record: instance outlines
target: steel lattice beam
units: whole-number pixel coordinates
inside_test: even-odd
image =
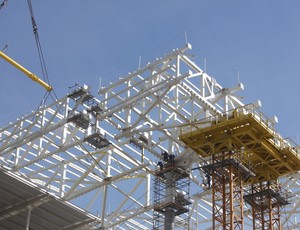
[[[98,226],[107,229],[152,229],[152,173],[163,151],[172,152],[176,157],[178,164],[188,167],[200,167],[203,161],[179,140],[180,127],[211,116],[220,114],[244,105],[234,93],[244,88],[241,83],[230,89],[222,87],[215,78],[211,77],[193,62],[187,53],[192,47],[188,45],[181,49],[177,49],[140,69],[99,90],[99,96],[93,96],[88,87],[76,87],[66,96],[10,123],[0,129],[0,158],[1,168],[19,174],[47,190],[101,217],[102,221]],[[189,213],[190,225],[192,229],[196,226],[202,229],[211,227],[211,198],[209,192],[202,189],[202,171],[194,170],[191,176],[192,185],[191,194],[194,202]],[[290,185],[290,191],[299,191],[299,184],[293,179],[286,178],[281,181]],[[291,211],[287,218],[294,219],[292,211],[300,205],[296,199],[294,205],[286,209]]]

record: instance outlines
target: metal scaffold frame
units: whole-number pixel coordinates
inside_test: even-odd
[[[177,167],[201,167],[205,159],[197,155],[178,138],[183,126],[187,127],[200,120],[220,115],[244,105],[235,94],[238,90],[244,90],[241,83],[232,88],[224,88],[216,80],[198,67],[188,52],[192,48],[189,44],[183,48],[174,50],[169,54],[156,60],[99,90],[99,95],[95,97],[87,86],[77,86],[71,89],[68,95],[10,123],[0,129],[0,158],[1,170],[8,171],[28,180],[53,195],[70,202],[95,215],[97,220],[94,224],[95,228],[106,229],[151,229],[153,224],[153,171],[161,157],[161,152],[166,151],[174,154]],[[202,184],[203,176],[199,170],[190,172],[191,191],[190,198],[192,202],[188,215],[189,222],[187,228],[192,229],[199,228],[208,230],[211,226],[211,211],[212,203],[209,190],[204,190]],[[298,174],[294,174],[292,179],[288,178],[282,180],[282,184],[286,183],[291,191],[299,191]],[[296,218],[292,211],[300,205],[298,201],[294,199],[294,206],[288,209],[288,221],[282,221],[283,225],[291,224],[289,220]]]
[[[229,164],[224,171],[224,167],[217,167],[213,170],[212,175],[212,182],[213,204],[213,229],[243,229],[243,192],[241,176],[233,174],[233,165]],[[217,162],[224,161],[226,157],[225,153],[219,155],[218,157],[216,153],[213,157],[212,162],[214,164]],[[220,228],[217,228],[217,223],[221,223]],[[223,174],[219,174],[220,171],[225,173]],[[230,155],[227,159],[231,159]]]
[[[270,185],[272,181],[277,180],[281,177],[293,174],[300,170],[300,148],[292,142],[281,137],[274,127],[274,123],[270,120],[257,108],[253,105],[246,105],[223,114],[195,123],[191,131],[184,131],[180,138],[184,142],[191,148],[195,150],[201,157],[212,157],[212,164],[202,168],[212,175],[213,186],[212,184],[213,196],[213,229],[216,229],[216,222],[220,223],[222,229],[244,229],[243,217],[243,182],[245,185],[252,185],[252,189],[249,195],[245,196],[246,201],[252,206],[253,229],[281,229],[280,218],[280,207],[287,205],[288,203],[284,197],[284,193],[280,190],[272,190]],[[242,157],[237,161],[233,161],[231,157],[236,149]],[[240,209],[240,218],[236,218],[233,207],[235,202]],[[233,191],[240,191],[237,195],[239,199],[236,203]],[[235,176],[241,183],[233,183]],[[233,168],[237,168],[234,173]],[[261,186],[265,184],[269,186]]]
[[[242,154],[236,150],[231,150],[226,152],[224,151],[215,153],[212,157],[210,164],[202,165],[202,169],[205,173],[207,178],[213,182],[208,184],[212,191],[212,206],[213,204],[212,223],[213,229],[244,229],[244,204],[243,193],[244,195],[243,186],[244,180],[256,176],[251,170],[249,165],[244,165],[242,159]]]
[[[252,184],[247,192],[248,193],[245,197],[245,201],[250,204],[252,208],[253,224],[253,229],[263,229],[278,230],[282,229],[280,217],[280,213],[284,206],[288,205],[288,200],[285,193],[284,195],[280,188],[277,180],[273,181],[262,182],[257,184]]]
[[[188,214],[189,210],[188,206],[191,204],[190,199],[190,174],[188,168],[178,167],[176,166],[176,162],[168,162],[165,166],[165,168],[161,168],[154,172],[155,177],[154,178],[153,205],[154,204],[153,226],[153,230],[158,230],[162,229],[167,230],[177,229],[188,228],[189,224],[189,216]]]

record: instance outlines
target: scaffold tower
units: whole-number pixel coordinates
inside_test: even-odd
[[[245,197],[245,201],[250,204],[252,208],[253,224],[253,229],[268,229],[275,230],[282,229],[281,225],[280,216],[280,212],[282,208],[288,204],[287,194],[283,194],[279,186],[278,181],[267,181],[265,182],[261,182],[256,184],[252,184],[247,192],[248,193]]]
[[[242,180],[246,184],[250,184],[251,189],[245,199],[252,207],[253,229],[281,229],[280,218],[280,208],[288,203],[279,189],[277,181],[279,177],[297,172],[300,168],[300,162],[299,147],[284,139],[277,133],[274,127],[274,123],[252,104],[244,106],[214,117],[199,122],[199,124],[193,124],[188,131],[184,129],[184,132],[179,138],[203,157],[212,157],[212,165],[206,166],[206,168],[213,168],[211,173],[213,182],[213,229],[217,229],[215,222],[220,222],[222,229],[243,229],[243,209],[244,201]],[[238,161],[234,162],[232,157],[235,153],[235,150],[239,150],[243,157]],[[235,215],[234,203],[239,207],[239,216]],[[238,191],[238,201],[236,201],[232,191]],[[237,183],[233,183],[234,178],[239,178]],[[217,191],[221,196],[216,196]],[[246,167],[251,164],[251,168]]]
[[[154,207],[153,230],[158,230],[189,229],[189,216],[187,215],[189,211],[189,207],[187,207],[191,204],[190,197],[190,177],[189,168],[180,167],[176,166],[176,162],[175,162],[172,154],[170,155],[166,152],[164,152],[164,162],[160,161],[159,169],[154,172]]]
[[[52,230],[53,225],[38,225],[36,217],[44,218],[40,211],[45,206],[50,207],[56,200],[66,212],[73,206],[77,207],[68,221],[60,217],[61,223],[72,229],[87,229],[124,230],[129,229],[146,230],[156,228],[156,225],[177,229],[211,229],[214,222],[216,228],[227,227],[232,223],[236,226],[261,227],[261,214],[259,217],[259,200],[270,199],[269,204],[278,204],[263,210],[266,227],[269,216],[273,227],[279,216],[281,228],[297,229],[299,216],[296,211],[300,206],[299,163],[299,149],[292,141],[281,138],[274,128],[274,123],[268,119],[253,105],[244,105],[237,95],[245,87],[240,82],[231,88],[224,87],[213,77],[204,72],[194,61],[194,56],[189,53],[192,47],[189,43],[183,47],[172,51],[123,76],[98,90],[98,95],[87,85],[74,85],[65,96],[24,115],[0,128],[0,175],[11,175],[11,182],[15,178],[31,186],[31,196],[23,196],[23,200],[7,203],[5,199],[0,200],[0,222],[13,224],[17,230],[26,228]],[[292,194],[288,204],[281,201],[280,186]],[[162,151],[173,154],[171,164],[161,156]],[[1,197],[11,197],[9,193],[3,184],[0,190]],[[210,177],[210,187],[202,185],[206,175]],[[221,220],[225,213],[232,213],[231,218]],[[157,164],[160,160],[163,164],[162,171]],[[81,223],[75,221],[77,213],[80,217]],[[213,219],[213,212],[217,215],[219,219]],[[285,213],[280,212],[285,204]],[[218,171],[223,171],[225,175],[219,175]],[[192,168],[199,168],[202,170],[189,170]],[[279,182],[274,188],[274,180]],[[224,187],[226,181],[230,183]],[[219,198],[224,195],[223,201]]]
[[[212,211],[213,221],[212,225],[213,229],[244,229],[244,225],[243,182],[256,175],[251,170],[250,165],[245,165],[241,158],[242,154],[233,149],[227,152],[224,151],[213,154],[210,161],[212,163],[202,166],[207,178],[207,185],[212,191],[213,213]]]

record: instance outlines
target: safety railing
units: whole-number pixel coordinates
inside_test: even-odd
[[[253,104],[249,104],[232,110],[230,110],[221,114],[202,119],[198,121],[194,122],[192,122],[181,127],[180,131],[180,135],[185,135],[183,134],[191,133],[194,131],[217,125],[234,119],[239,118],[243,119],[243,117],[245,117],[250,114],[259,123],[268,130],[271,134],[275,135],[276,133],[275,127],[275,123],[262,113],[262,111]]]
[[[225,122],[229,122],[230,120],[237,119],[243,119],[247,120],[247,116],[251,115],[250,116],[256,120],[262,127],[269,132],[273,136],[269,140],[274,146],[280,150],[284,150],[288,149],[290,151],[295,155],[300,158],[300,148],[292,139],[288,138],[282,138],[275,128],[275,122],[268,118],[258,107],[253,104],[249,104],[242,107],[237,108],[223,113],[219,115],[208,117],[195,122],[192,122],[181,127],[180,130],[180,135],[184,135],[190,133],[193,135],[192,133],[199,130],[204,129],[211,127],[212,128],[217,126]]]

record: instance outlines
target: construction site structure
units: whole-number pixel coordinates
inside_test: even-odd
[[[179,138],[202,157],[210,157],[212,164],[203,166],[203,169],[212,176],[213,214],[213,229],[217,229],[216,222],[220,223],[220,229],[244,229],[243,214],[244,198],[252,207],[253,229],[281,229],[280,218],[280,211],[281,207],[288,204],[286,197],[281,192],[279,187],[278,180],[281,176],[291,175],[300,170],[300,148],[290,141],[282,138],[275,129],[273,122],[264,115],[255,105],[250,104],[216,116],[204,119],[197,124],[193,124],[190,131],[185,131]],[[243,190],[248,187],[247,195],[243,196]]]
[[[188,44],[182,48],[176,49],[98,90],[98,96],[91,92],[91,87],[76,85],[71,88],[68,94],[9,123],[0,128],[0,167],[1,171],[0,196],[0,226],[5,229],[76,229],[91,229],[122,230],[131,229],[144,230],[156,228],[156,224],[162,229],[211,229],[214,222],[215,227],[234,225],[251,227],[255,224],[258,228],[274,222],[278,216],[271,205],[262,212],[260,208],[263,204],[260,200],[267,199],[281,207],[284,203],[274,188],[275,181],[293,195],[285,207],[285,213],[279,213],[282,228],[297,229],[299,215],[296,211],[300,204],[298,196],[300,190],[298,170],[298,147],[278,136],[271,122],[259,113],[253,113],[254,106],[245,106],[236,94],[245,87],[240,83],[231,88],[222,87],[215,78],[208,75],[194,62],[190,53],[192,45]],[[172,162],[166,162],[160,154],[165,151],[174,156]],[[202,186],[207,173],[211,181]],[[160,160],[163,164],[162,172],[157,165]],[[228,218],[224,218],[225,212],[232,213]],[[217,218],[213,220],[212,207]],[[230,188],[226,185],[222,181],[229,181]],[[267,194],[267,184],[272,191]],[[218,175],[219,171],[223,171],[224,175]],[[21,190],[26,192],[16,195]],[[220,195],[225,195],[222,201]]]
[[[256,184],[252,184],[250,189],[248,190],[248,194],[245,195],[245,202],[252,206],[253,225],[253,229],[284,229],[281,225],[281,212],[284,207],[289,204],[286,194],[282,193],[277,180],[275,181],[271,181],[261,182]]]
[[[241,153],[232,151],[222,152],[212,155],[211,164],[202,165],[202,169],[205,173],[209,181],[212,181],[209,184],[212,190],[213,216],[213,221],[212,225],[213,229],[243,229],[244,223],[243,224],[244,219],[243,186],[245,180],[255,176],[248,164],[246,166],[241,159]]]
[[[189,168],[183,167],[178,167],[172,154],[168,154],[167,152],[163,152],[163,163],[161,160],[158,165],[159,169],[155,171],[154,176],[154,188],[153,197],[154,207],[153,230],[159,230],[161,229],[170,230],[178,228],[180,229],[184,228],[188,228],[189,224],[188,215],[189,209],[188,207],[191,203],[189,195],[190,193],[190,177]]]

